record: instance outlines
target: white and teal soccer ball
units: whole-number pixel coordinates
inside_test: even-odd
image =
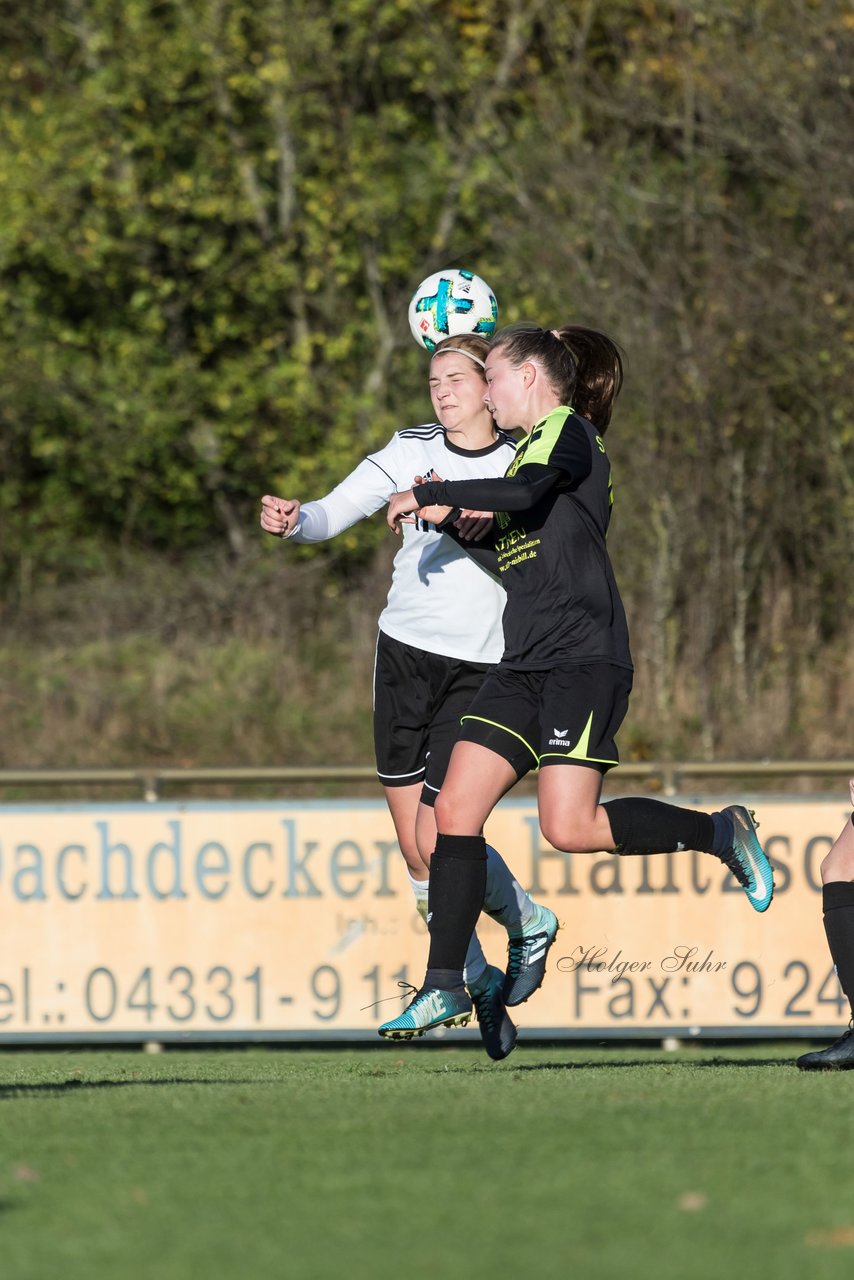
[[[433,351],[442,339],[475,332],[489,338],[496,328],[498,317],[498,306],[494,293],[482,278],[467,270],[454,268],[435,273],[424,280],[415,291],[409,305],[408,318],[411,331],[417,342],[429,351]]]

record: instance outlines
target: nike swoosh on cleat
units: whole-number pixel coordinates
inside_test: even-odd
[[[754,888],[748,890],[748,897],[760,900],[765,897],[767,891],[765,886],[764,879],[761,873],[762,868],[762,864],[752,851],[744,845],[744,854],[754,878]]]

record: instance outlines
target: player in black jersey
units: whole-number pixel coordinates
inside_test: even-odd
[[[738,805],[710,815],[646,798],[623,798],[600,803],[602,776],[619,761],[614,737],[627,711],[632,669],[625,615],[605,544],[614,493],[603,439],[623,377],[619,349],[605,334],[572,325],[559,331],[521,324],[500,331],[491,342],[486,364],[487,402],[499,427],[524,426],[528,433],[503,479],[422,484],[390,500],[387,522],[397,530],[402,519],[417,512],[460,541],[453,519],[456,509],[467,507],[496,512],[490,546],[471,547],[471,553],[499,570],[508,595],[504,615],[505,653],[499,665],[486,679],[467,714],[436,806],[437,842],[431,865],[429,897],[431,942],[427,973],[422,988],[402,1015],[379,1030],[416,1035],[468,1007],[461,971],[466,944],[483,899],[485,852],[481,831],[493,807],[521,776],[539,766],[538,805],[542,835],[558,849],[578,852],[611,851],[623,855],[696,850],[713,854],[730,867],[756,910],[766,910],[773,892],[772,868],[756,837],[752,814]],[[557,931],[556,922],[518,956],[532,992],[543,979],[546,955]],[[512,955],[506,982],[514,983]]]
[[[821,864],[824,927],[830,952],[844,993],[852,1009],[852,1021],[843,1036],[825,1049],[804,1054],[797,1059],[797,1066],[804,1070],[854,1069],[854,811]],[[849,783],[851,801],[854,805],[854,778]]]

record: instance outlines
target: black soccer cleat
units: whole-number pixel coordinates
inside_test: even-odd
[[[505,976],[498,967],[488,966],[478,983],[468,987],[478,1021],[484,1047],[489,1057],[495,1061],[504,1060],[512,1051],[517,1041],[517,1029],[507,1013],[503,996]]]
[[[798,1058],[796,1062],[797,1067],[802,1070],[837,1070],[854,1069],[854,1025],[852,1025],[838,1040],[823,1050],[809,1052]]]

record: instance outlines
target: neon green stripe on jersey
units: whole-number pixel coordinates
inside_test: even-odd
[[[506,474],[510,476],[514,475],[520,466],[529,463],[548,465],[551,454],[558,439],[566,419],[574,411],[568,406],[559,406],[533,427],[529,435],[520,443],[515,457]]]

